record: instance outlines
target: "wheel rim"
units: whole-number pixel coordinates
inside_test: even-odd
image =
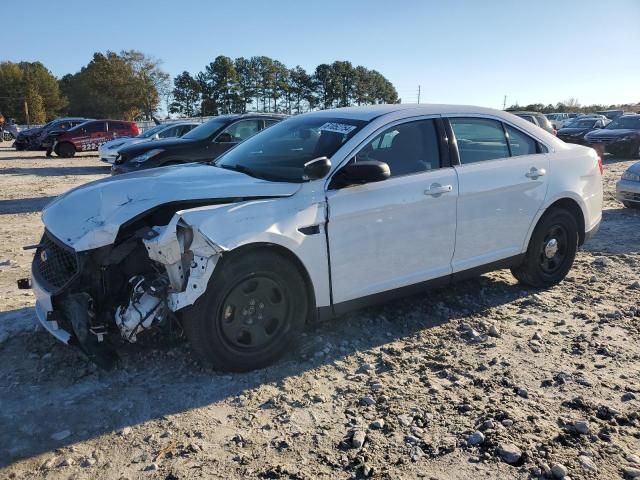
[[[554,274],[562,268],[567,257],[568,237],[568,233],[565,227],[561,225],[553,225],[547,232],[542,242],[539,254],[539,261],[542,271],[546,274]]]
[[[288,328],[289,304],[289,293],[279,282],[270,277],[262,275],[257,275],[242,280],[229,290],[224,300],[219,314],[221,330],[224,341],[231,347],[240,351],[253,351],[265,349],[284,331]]]

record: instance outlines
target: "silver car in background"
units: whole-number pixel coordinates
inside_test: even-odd
[[[100,146],[98,150],[99,157],[101,161],[112,164],[114,163],[120,149],[132,145],[167,138],[180,137],[199,125],[201,123],[195,122],[174,122],[168,123],[160,124],[146,130],[138,136],[130,138],[120,138],[112,140]]]
[[[640,162],[633,165],[626,170],[616,185],[616,199],[622,202],[626,208],[640,208]]]

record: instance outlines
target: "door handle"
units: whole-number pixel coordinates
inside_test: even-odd
[[[424,193],[425,195],[437,197],[444,193],[450,193],[453,189],[452,185],[441,185],[438,183],[434,183],[430,185],[429,189],[425,190]]]
[[[546,174],[546,170],[544,168],[538,169],[536,167],[532,167],[525,175],[526,177],[531,179],[534,180],[541,176],[543,176]]]

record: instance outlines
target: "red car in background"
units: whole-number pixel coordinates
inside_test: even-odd
[[[61,133],[55,137],[52,149],[59,156],[65,158],[73,157],[76,152],[93,151],[97,151],[100,145],[116,138],[137,136],[140,132],[136,123],[132,122],[117,120],[94,120],[88,121],[66,131]]]

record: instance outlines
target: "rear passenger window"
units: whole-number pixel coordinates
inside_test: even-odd
[[[92,133],[103,132],[105,131],[105,126],[104,122],[92,122],[83,128],[84,132],[88,134]]]
[[[514,128],[508,125],[505,125],[509,138],[509,144],[511,148],[511,152],[512,156],[529,155],[539,153],[538,149],[537,142],[529,136]]]
[[[437,131],[433,120],[423,120],[414,122],[402,124],[389,128],[378,135],[356,154],[355,161],[375,160],[387,163],[392,177],[429,171],[440,167],[440,161]]]
[[[450,118],[450,123],[456,138],[461,164],[467,164],[496,159],[509,157],[510,155],[506,137],[501,122],[495,120],[480,118]]]
[[[120,122],[111,122],[110,121],[109,126],[110,131],[119,130],[126,130],[128,127],[128,125],[124,123]]]

